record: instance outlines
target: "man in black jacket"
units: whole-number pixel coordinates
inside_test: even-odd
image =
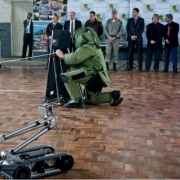
[[[147,51],[147,55],[145,69],[147,71],[149,71],[151,67],[151,64],[153,53],[155,58],[154,65],[154,69],[156,72],[159,68],[159,64],[160,50],[162,47],[162,40],[164,33],[164,25],[160,23],[159,22],[159,18],[158,14],[154,14],[152,17],[152,23],[148,25],[146,35],[148,40]]]
[[[47,27],[46,28],[47,42],[47,53],[49,54],[50,53],[49,40],[50,39],[52,38],[52,30],[57,29],[63,29],[63,24],[62,26],[59,22],[58,24],[58,16],[55,14],[52,18],[52,23],[49,23]],[[48,67],[49,57],[48,55],[47,61],[47,65]]]
[[[99,38],[103,33],[103,27],[101,21],[97,20],[95,16],[96,15],[94,11],[91,11],[89,15],[89,17],[90,19],[86,21],[85,26],[86,27],[90,27],[95,30]]]
[[[171,20],[173,20],[173,16],[172,14],[168,14],[167,13],[165,21],[169,24],[165,25],[164,32],[165,45],[164,60],[164,68],[163,72],[168,72],[169,66],[169,62],[170,52],[172,52],[173,71],[175,73],[177,73],[177,48],[179,45],[178,40],[179,24],[176,23]]]
[[[138,63],[139,71],[142,71],[142,43],[143,41],[142,34],[144,30],[144,19],[139,16],[139,10],[138,8],[134,8],[132,13],[133,17],[128,19],[127,27],[127,31],[128,37],[127,35],[128,47],[128,53],[129,69],[127,70],[132,70],[133,68],[133,62],[134,48],[135,44],[136,46],[138,57]]]
[[[75,17],[75,12],[71,11],[70,13],[69,11],[69,19],[71,20],[65,21],[64,26],[64,30],[69,30],[71,34],[72,38],[72,42],[71,40],[72,43],[70,45],[70,51],[73,52],[74,52],[76,48],[75,47],[75,43],[73,42],[73,38],[74,32],[78,29],[82,27],[82,25],[81,21],[76,20]]]
[[[32,13],[29,12],[27,15],[27,19],[23,22],[24,26],[24,30],[23,43],[22,58],[26,58],[27,45],[28,46],[29,44],[29,51],[28,58],[29,56],[28,60],[31,60],[32,55],[33,39],[33,23],[31,19],[32,17]]]

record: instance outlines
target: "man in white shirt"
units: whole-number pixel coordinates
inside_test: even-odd
[[[73,36],[75,31],[80,28],[82,27],[82,25],[81,21],[75,19],[75,12],[71,11],[70,13],[69,11],[69,20],[67,21],[65,21],[64,26],[64,30],[69,30],[71,34],[72,38],[72,39],[71,43],[72,42],[70,46],[70,51],[73,52],[75,51],[75,45],[73,41]]]
[[[31,60],[32,55],[33,39],[33,23],[31,17],[32,19],[32,13],[29,12],[27,15],[27,19],[23,22],[24,26],[24,30],[23,43],[22,58],[26,58],[27,45],[28,47],[29,45],[29,51],[28,58],[29,56],[28,60]]]

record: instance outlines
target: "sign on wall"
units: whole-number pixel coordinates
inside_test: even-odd
[[[33,7],[34,21],[49,21],[51,20],[53,15],[56,14],[59,18],[59,20],[63,20],[62,21],[67,19],[66,15],[67,9],[67,0],[34,0]]]
[[[53,15],[57,15],[59,18],[59,22],[63,25],[64,22],[67,18],[67,0],[34,0],[33,7],[33,16],[34,22],[33,20],[34,27],[34,31],[33,36],[34,34],[33,46],[33,50],[42,51],[46,51],[47,49],[47,42],[46,29],[47,25],[51,22],[52,18]]]

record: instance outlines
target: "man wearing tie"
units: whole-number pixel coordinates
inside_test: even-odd
[[[70,13],[69,11],[69,19],[71,20],[65,21],[64,26],[64,30],[69,30],[71,34],[72,39],[71,43],[72,42],[70,45],[70,51],[73,52],[76,50],[75,45],[74,41],[73,43],[73,38],[74,32],[78,29],[82,27],[82,25],[81,21],[76,20],[75,17],[75,12],[71,11]]]
[[[27,20],[25,20],[23,24],[24,24],[24,30],[23,43],[22,58],[26,58],[27,45],[28,47],[29,45],[29,51],[28,58],[29,56],[28,60],[31,60],[32,55],[33,39],[33,23],[31,19],[32,15],[33,14],[29,12],[27,15]]]
[[[177,47],[179,46],[178,41],[179,24],[172,21],[173,19],[173,15],[171,14],[167,14],[165,19],[167,23],[167,25],[165,25],[164,32],[165,45],[164,60],[164,68],[163,72],[168,72],[169,66],[169,61],[170,53],[172,53],[173,71],[174,73],[178,73],[177,68]]]
[[[127,32],[128,50],[128,58],[129,66],[128,70],[132,70],[133,68],[133,64],[134,46],[136,45],[137,52],[138,56],[138,65],[139,71],[142,71],[142,43],[143,41],[142,34],[144,30],[144,19],[139,16],[139,10],[138,8],[134,8],[132,13],[133,17],[128,19],[127,28]]]
[[[47,53],[50,54],[49,39],[51,38],[52,34],[52,30],[57,29],[63,29],[63,26],[59,23],[58,22],[58,18],[59,18],[55,13],[52,18],[52,23],[49,23],[46,29],[47,41]],[[47,61],[47,67],[48,65],[49,59],[49,55]]]

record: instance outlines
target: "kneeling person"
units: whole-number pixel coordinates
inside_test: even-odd
[[[56,53],[60,60],[65,60],[66,65],[67,64],[77,69],[70,72],[62,73],[61,76],[67,90],[70,96],[71,100],[64,105],[67,107],[84,107],[84,101],[81,94],[79,87],[77,83],[85,85],[85,103],[91,104],[108,103],[112,106],[116,106],[120,104],[123,100],[120,96],[120,91],[104,92],[102,93],[101,91],[103,87],[107,87],[110,81],[109,79],[107,70],[102,51],[101,50],[99,41],[98,37],[96,33],[93,29],[88,27],[87,29],[82,28],[78,29],[74,34],[75,44],[77,50],[73,53],[67,54],[64,55],[62,51],[58,50],[57,49]]]

